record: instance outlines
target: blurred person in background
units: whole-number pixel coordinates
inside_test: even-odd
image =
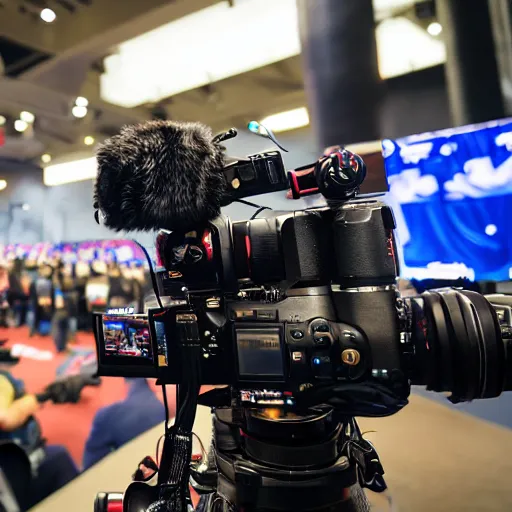
[[[30,336],[36,334],[45,335],[49,334],[51,327],[51,322],[54,310],[53,267],[45,262],[41,262],[38,267],[37,277],[32,282],[30,286],[29,295],[31,316],[30,325]]]
[[[8,328],[8,321],[9,305],[7,300],[7,296],[9,288],[9,281],[7,268],[4,264],[0,263],[0,328]]]
[[[77,299],[77,330],[91,330],[91,325],[90,316],[87,308],[86,287],[90,274],[90,268],[88,263],[80,260],[75,264],[75,288]]]
[[[165,420],[165,410],[162,402],[156,393],[157,389],[155,384],[143,378],[126,378],[127,394],[125,399],[98,410],[94,418],[92,427],[85,445],[83,460],[83,469],[86,470],[98,462],[110,453],[116,450],[136,437],[161,423]],[[169,417],[175,417],[175,406],[174,393],[170,390],[174,387],[168,387],[169,407]]]
[[[25,270],[24,260],[21,258],[16,258],[9,263],[8,272],[9,288],[7,294],[7,299],[14,318],[14,326],[18,327],[25,324],[27,314],[29,299],[29,287],[28,276]]]
[[[136,280],[138,284],[140,289],[141,303],[140,312],[144,311],[144,302],[143,300],[144,296],[153,291],[153,287],[148,267],[139,261],[132,261],[130,265],[132,277]]]
[[[77,327],[78,303],[77,291],[75,286],[74,273],[74,266],[71,264],[66,264],[61,260],[55,261],[55,267],[53,275],[53,285],[55,297],[55,306],[52,321],[52,332],[57,352],[62,352],[66,350],[68,343],[74,341]]]
[[[90,263],[89,270],[89,276],[86,283],[85,292],[88,313],[95,312],[103,312],[107,309],[109,292],[109,279],[107,273],[107,266],[105,262],[99,259],[95,259]]]
[[[125,268],[123,273],[121,268],[116,261],[111,261],[108,265],[109,290],[108,303],[108,308],[133,307],[135,311],[139,311],[141,298],[141,288],[138,282],[131,275],[130,269]]]
[[[56,404],[69,403],[77,403],[80,398],[82,389],[88,385],[99,385],[99,379],[88,376],[75,376],[56,381],[48,385],[41,393],[35,394],[26,393],[23,381],[14,378],[9,368],[18,362],[17,358],[12,357],[9,349],[0,349],[0,442],[12,442],[21,447],[30,459],[36,476],[27,484],[26,503],[21,504],[23,511],[31,507],[75,478],[78,474],[78,470],[66,448],[59,445],[45,445],[40,426],[34,415],[45,401],[50,401]],[[9,469],[4,465],[1,467],[9,480]]]

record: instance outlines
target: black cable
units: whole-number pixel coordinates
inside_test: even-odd
[[[156,277],[150,257],[145,247],[135,240],[132,240],[144,253],[149,265],[149,270],[153,288],[159,307],[163,309],[163,305],[159,294],[158,289]]]
[[[167,395],[166,389],[166,385],[162,383],[162,390],[163,398],[165,413],[165,432],[167,433],[169,426],[168,428],[169,416],[169,411]]]
[[[262,206],[243,199],[237,199],[233,202],[238,202],[242,204],[256,208],[265,208],[272,209],[269,207],[262,207]]]
[[[263,211],[267,209],[270,210],[272,209],[270,207],[262,206],[250,217],[250,220],[253,220]]]

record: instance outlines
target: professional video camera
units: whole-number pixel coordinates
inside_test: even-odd
[[[452,289],[434,290],[413,298],[401,298],[395,286],[398,268],[392,209],[373,197],[357,197],[367,170],[362,158],[344,149],[335,150],[308,167],[286,173],[280,153],[276,151],[227,162],[221,142],[237,134],[232,130],[216,137],[200,124],[153,122],[125,129],[102,146],[98,152],[99,172],[95,192],[96,218],[114,229],[161,229],[156,241],[158,268],[152,279],[160,307],[150,310],[147,316],[118,311],[94,317],[100,375],[157,377],[162,384],[178,384],[178,412],[175,425],[167,431],[156,487],[135,481],[124,495],[123,510],[184,511],[190,504],[188,478],[201,495],[200,510],[301,511],[367,510],[368,504],[361,486],[380,492],[386,489],[381,463],[373,446],[362,437],[354,416],[391,416],[407,404],[411,383],[425,385],[432,391],[451,391],[451,402],[495,397],[512,388],[511,351],[512,299],[501,296],[486,298],[474,292]],[[261,207],[249,221],[233,222],[220,214],[220,207],[230,203],[246,197],[291,188],[294,197],[321,192],[329,206],[285,213],[266,212]],[[201,384],[226,384],[200,397],[199,402],[214,408],[214,436],[209,461],[191,465],[191,432]],[[97,497],[96,510],[108,510],[114,498],[104,493]]]

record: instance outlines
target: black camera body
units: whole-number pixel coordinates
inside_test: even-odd
[[[392,377],[395,387],[400,384],[404,396],[408,395],[407,366],[404,361],[411,346],[400,342],[402,329],[398,296],[394,286],[398,268],[393,230],[395,226],[391,210],[380,201],[347,201],[335,210],[328,208],[293,212],[233,223],[222,217],[193,233],[161,233],[157,240],[157,250],[164,269],[157,273],[160,296],[173,298],[173,307],[149,310],[148,319],[153,358],[134,358],[127,364],[127,358],[107,356],[99,345],[100,374],[157,377],[163,382],[178,384],[183,380],[179,339],[183,321],[192,318],[197,326],[195,335],[202,351],[201,384],[228,384],[237,389],[242,403],[266,405],[294,405],[297,393],[316,384],[381,381],[386,385]],[[100,315],[96,320],[97,339],[102,340]]]

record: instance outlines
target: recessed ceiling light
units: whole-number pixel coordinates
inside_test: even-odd
[[[264,128],[270,129],[274,132],[280,132],[295,129],[309,125],[309,115],[306,106],[292,110],[283,112],[269,116],[260,121],[260,125]]]
[[[72,109],[72,113],[74,117],[79,118],[84,118],[87,114],[87,107],[83,106],[79,106],[75,105]]]
[[[0,115],[0,126],[6,125],[5,124],[7,121],[6,117],[2,115]]]
[[[44,168],[43,173],[43,181],[46,186],[53,186],[76,182],[96,178],[97,172],[97,162],[96,158],[92,157],[86,159],[71,161],[59,164],[50,165]]]
[[[14,127],[16,131],[20,132],[24,132],[28,127],[28,123],[26,121],[19,119],[17,119],[14,123]]]
[[[427,28],[427,32],[431,35],[435,37],[440,35],[443,29],[441,24],[437,22],[433,22],[429,24]]]
[[[46,8],[42,10],[40,14],[40,18],[47,23],[52,23],[56,18],[56,14],[53,10],[49,8]]]
[[[87,107],[89,103],[87,98],[80,96],[78,97],[77,97],[75,101],[75,105],[79,107]]]
[[[7,181],[4,179],[0,179],[0,191],[5,189],[7,186]]]
[[[41,159],[43,163],[47,163],[51,162],[52,158],[51,155],[46,153],[41,156]]]
[[[20,114],[20,118],[21,120],[27,122],[25,123],[31,124],[35,121],[35,117],[33,113],[26,111],[22,111]]]
[[[31,208],[29,204],[27,203],[23,203],[21,206],[22,210],[25,211],[29,211]]]
[[[90,136],[86,136],[84,139],[84,144],[88,146],[89,146],[93,145],[95,141],[94,137]]]

